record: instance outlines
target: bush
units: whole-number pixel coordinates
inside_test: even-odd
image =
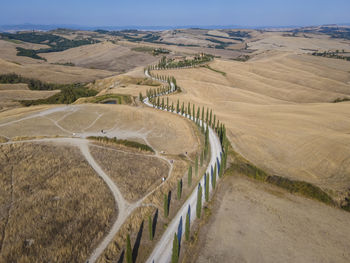
[[[133,148],[136,148],[142,151],[147,151],[154,152],[154,151],[150,146],[137,142],[134,141],[117,139],[116,137],[112,138],[100,136],[90,136],[86,139],[101,141],[100,142],[112,143],[122,145]]]

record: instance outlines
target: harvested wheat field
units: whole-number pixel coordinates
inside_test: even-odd
[[[8,110],[9,109],[15,106],[20,106],[20,104],[17,100],[31,100],[42,99],[47,98],[59,92],[58,90],[47,91],[29,90],[26,84],[0,84],[0,111]]]
[[[115,44],[107,41],[96,44],[78,47],[69,49],[62,52],[55,52],[44,54],[43,55],[48,61],[50,63],[72,63],[80,67],[113,71],[117,73],[122,73],[139,66],[145,66],[158,60],[158,58],[146,53],[144,53],[133,51],[128,47]]]
[[[350,254],[349,250],[350,232],[348,225],[350,218],[350,213],[310,200],[290,194],[276,187],[250,180],[245,177],[236,176],[229,176],[221,183],[213,201],[209,208],[211,216],[208,221],[200,230],[196,247],[184,256],[184,262],[301,262],[309,263],[314,262],[349,262]]]
[[[117,215],[113,198],[104,182],[95,173],[80,153],[79,149],[71,146],[58,145],[45,143],[20,143],[0,145],[0,160],[1,164],[0,171],[0,182],[1,186],[0,197],[0,262],[82,262],[107,231],[113,220]]]
[[[159,158],[157,156],[131,152],[126,150],[116,149],[95,145],[90,145],[90,151],[93,157],[118,186],[125,198],[129,201],[135,202],[150,192],[161,183],[163,177],[168,177],[170,165],[166,161]]]
[[[350,85],[349,62],[340,60],[288,53],[273,52],[259,56],[247,63],[217,60],[209,64],[211,69],[203,68],[162,71],[157,73],[174,75],[183,92],[169,97],[176,103],[177,98],[181,101],[190,102],[200,106],[210,107],[225,124],[228,129],[228,136],[234,149],[252,162],[270,173],[310,182],[329,192],[335,199],[343,200],[350,186],[350,114],[350,102],[332,103],[337,98],[350,97]]]

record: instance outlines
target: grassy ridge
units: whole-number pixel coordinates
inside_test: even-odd
[[[150,146],[137,142],[134,141],[117,139],[116,137],[112,138],[100,136],[88,136],[87,139],[101,142],[110,143],[127,146],[128,147],[135,148],[139,150],[144,151],[154,152],[154,151]]]
[[[228,174],[232,174],[235,172],[245,175],[254,179],[272,184],[287,190],[292,193],[297,193],[309,198],[317,200],[329,205],[335,205],[335,203],[331,197],[328,194],[318,187],[307,182],[294,180],[287,178],[275,175],[271,175],[259,168],[254,165],[237,153],[231,148],[229,154],[232,160],[231,165],[227,172]],[[342,208],[346,210],[343,206]]]
[[[73,84],[73,85],[66,87],[62,88],[60,92],[61,93],[56,94],[45,99],[31,100],[21,100],[20,103],[25,106],[28,106],[44,104],[70,104],[76,101],[78,98],[85,97],[95,96],[97,93],[97,91],[89,89],[80,85],[81,84]]]
[[[222,74],[224,76],[226,76],[226,72],[221,71],[213,68],[208,65],[204,65],[203,67],[204,67],[215,72]]]
[[[59,84],[49,83],[43,82],[37,79],[24,77],[20,75],[14,73],[11,73],[7,74],[1,74],[0,77],[0,83],[5,84],[12,84],[23,83],[27,84],[29,89],[34,90],[54,90],[61,89],[70,85],[65,84]]]
[[[27,106],[45,104],[68,104],[72,103],[78,99],[78,98],[95,96],[98,92],[94,90],[86,88],[83,84],[78,83],[74,84],[62,84],[46,83],[41,81],[37,79],[23,77],[14,73],[4,74],[0,75],[0,83],[10,84],[23,83],[27,84],[29,89],[34,90],[61,90],[60,93],[56,94],[45,99],[31,100],[23,100],[19,101],[22,105]]]
[[[98,96],[85,99],[84,102],[85,103],[102,103],[111,100],[115,100],[116,102],[116,104],[130,104],[132,103],[132,99],[130,95],[118,94],[106,94],[104,95]]]

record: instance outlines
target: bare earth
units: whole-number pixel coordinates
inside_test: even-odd
[[[290,262],[349,262],[350,254],[349,246],[350,240],[350,231],[348,224],[350,217],[350,213],[334,208],[326,206],[318,202],[290,194],[276,187],[252,181],[244,177],[235,177],[231,176],[224,179],[220,186],[213,202],[212,213],[208,223],[201,228],[196,249],[191,253],[192,257],[188,257],[184,262]]]

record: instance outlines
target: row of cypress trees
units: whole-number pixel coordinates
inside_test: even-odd
[[[176,107],[176,113],[187,116],[200,127],[205,136],[204,150],[200,153],[199,160],[197,155],[195,161],[195,175],[198,176],[198,165],[202,166],[204,162],[208,157],[209,151],[209,127],[211,127],[218,135],[223,150],[221,163],[218,175],[220,178],[222,175],[226,166],[228,149],[229,142],[226,136],[226,130],[225,125],[218,120],[212,110],[197,107],[197,112],[195,104],[191,105],[189,101],[186,108],[184,102],[181,105],[178,99]],[[163,81],[168,83],[168,86],[155,89],[149,89],[146,93],[146,95],[153,104],[154,107],[173,112],[175,111],[174,103],[170,107],[168,96],[166,99],[166,104],[164,98],[162,98],[161,102],[159,96],[171,93],[171,83],[173,83],[175,87],[175,91],[179,88],[176,84],[176,79],[173,77],[156,75],[156,76],[151,75],[150,69],[157,69],[154,65],[147,68],[150,75],[158,80]],[[173,242],[172,263],[177,263],[179,259],[180,247],[179,238],[175,232]],[[197,218],[201,218],[202,202],[202,187],[200,183],[198,186],[197,195],[196,214]],[[127,239],[126,258],[128,263],[132,263],[132,253],[130,240],[130,236],[127,234]],[[186,214],[185,233],[185,237],[188,242],[190,235],[190,222],[189,213]],[[164,195],[164,216],[169,217],[169,193]],[[205,197],[207,203],[209,200],[209,174],[205,174]],[[149,239],[152,241],[154,237],[153,226],[151,215],[148,216],[149,233]],[[213,188],[216,188],[217,164],[215,163],[214,171],[212,177],[211,183]],[[180,179],[177,185],[177,199],[180,200],[182,193],[182,180]],[[192,166],[189,166],[188,171],[188,186],[192,186]],[[143,94],[140,92],[139,97],[140,101],[143,101]]]

